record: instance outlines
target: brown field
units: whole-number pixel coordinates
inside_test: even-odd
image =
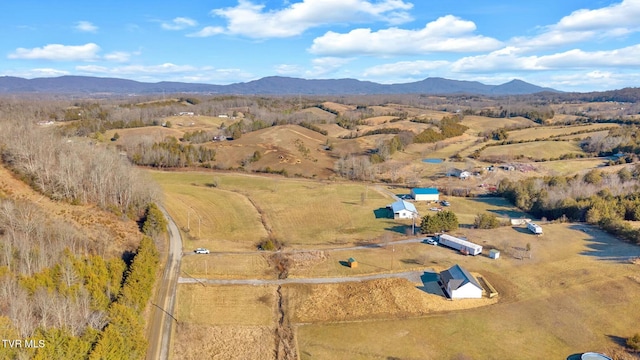
[[[273,328],[264,326],[228,326],[224,325],[218,326],[199,325],[190,323],[179,323],[176,327],[173,335],[170,359],[183,360],[197,360],[208,359],[223,360],[272,359],[275,352],[274,333]]]
[[[512,141],[543,139],[551,137],[551,136],[558,137],[566,134],[570,138],[586,135],[588,136],[604,128],[618,127],[618,125],[608,124],[591,124],[589,125],[567,126],[551,126],[539,127],[535,129],[527,129],[510,131],[508,134],[508,140],[514,140]],[[589,134],[568,135],[568,134],[581,131],[587,131]]]
[[[476,135],[480,132],[506,127],[534,126],[538,126],[536,123],[528,119],[520,117],[508,118],[492,118],[472,115],[474,116],[466,116],[461,123],[469,127],[468,131],[474,135]]]
[[[376,238],[395,223],[388,219],[376,219],[373,211],[389,204],[391,199],[365,184],[336,182],[326,183],[307,180],[234,174],[195,172],[182,173],[172,172],[151,172],[152,176],[163,188],[168,209],[181,229],[191,228],[190,235],[199,239],[187,239],[184,247],[190,251],[195,247],[207,247],[218,250],[244,250],[255,249],[255,244],[268,235],[264,223],[275,236],[292,248],[312,246],[320,248],[340,244],[349,244]],[[207,185],[215,181],[219,184],[216,188]],[[198,235],[198,220],[201,228]]]
[[[268,326],[272,324],[276,309],[275,299],[276,286],[249,286],[243,287],[223,285],[219,286],[211,285],[203,286],[199,284],[182,284],[178,287],[177,298],[178,305],[175,317],[181,322],[203,325]]]
[[[360,265],[374,261],[379,266],[388,261],[403,262],[416,268],[440,270],[457,263],[488,279],[501,295],[493,299],[451,301],[422,289],[420,280],[389,279],[333,284],[292,284],[283,286],[283,295],[287,300],[286,314],[294,325],[301,359],[329,359],[342,358],[373,359],[390,357],[416,359],[449,359],[462,354],[474,358],[507,358],[517,352],[518,359],[565,358],[571,354],[586,351],[605,351],[617,347],[615,337],[630,337],[640,319],[634,309],[640,306],[640,282],[637,275],[638,266],[625,259],[640,255],[640,248],[619,241],[593,227],[568,224],[543,224],[545,234],[539,238],[520,227],[505,227],[493,230],[461,229],[458,233],[485,247],[501,249],[501,259],[493,260],[484,255],[465,257],[450,249],[423,244],[400,244],[367,251],[371,253],[345,251],[342,257],[335,252],[299,275],[310,277],[321,275],[328,263],[335,263],[355,253]],[[224,334],[245,334],[255,339],[265,339],[277,318],[273,313],[274,286],[248,286],[180,285],[177,318],[182,320],[174,341],[190,338],[190,350],[181,345],[174,347],[174,358],[195,352],[203,356],[214,353],[235,354],[255,354],[266,350],[263,341],[250,346],[245,342],[211,341]],[[451,336],[464,337],[468,346],[461,348],[449,340]],[[355,270],[339,264],[345,271],[329,276],[347,276]],[[416,265],[413,256],[427,254],[419,260],[428,265]],[[523,250],[528,242],[532,245],[531,257]],[[390,272],[387,267],[376,272]],[[458,204],[462,209],[470,205]]]
[[[474,359],[512,359],[515,353],[517,359],[564,358],[572,354],[585,351],[604,351],[617,346],[615,338],[628,336],[633,333],[640,318],[633,309],[640,305],[640,283],[632,277],[638,272],[638,266],[624,260],[618,260],[620,255],[640,254],[640,248],[622,243],[606,234],[589,227],[559,224],[544,226],[546,235],[539,237],[509,227],[490,231],[469,230],[469,238],[488,247],[494,246],[503,250],[503,257],[496,261],[483,257],[465,258],[464,266],[487,277],[500,293],[498,304],[468,310],[426,315],[421,317],[335,323],[306,324],[297,328],[301,359],[355,358],[360,359],[390,358],[431,359],[451,359],[461,354]],[[532,258],[520,260],[513,258],[527,242],[532,244]],[[452,336],[466,339],[464,348],[450,340]],[[421,303],[414,299],[415,306]]]
[[[594,159],[582,159],[562,160],[543,162],[535,164],[543,171],[546,170],[547,173],[553,175],[565,175],[574,174],[589,169],[595,168],[601,166],[605,163],[606,159],[600,158],[596,158]]]
[[[176,173],[153,171],[152,176],[162,185],[169,211],[183,231],[185,252],[191,253],[194,247],[208,247],[213,254],[183,256],[181,277],[203,279],[261,279],[269,282],[279,278],[269,252],[255,252],[257,242],[271,235],[286,244],[279,256],[286,260],[288,279],[354,277],[352,282],[301,284],[215,285],[204,283],[179,285],[172,358],[273,359],[280,320],[279,305],[295,336],[299,359],[564,359],[574,353],[620,349],[620,340],[638,331],[640,298],[639,267],[630,258],[640,256],[640,247],[628,245],[594,228],[576,224],[542,224],[546,234],[538,237],[523,228],[507,226],[492,230],[471,229],[476,214],[489,212],[503,219],[529,217],[501,198],[448,198],[461,226],[453,233],[485,246],[484,254],[471,258],[449,248],[421,243],[392,243],[406,238],[412,222],[375,217],[392,200],[386,192],[408,193],[408,189],[376,186],[370,184],[205,171]],[[336,138],[352,133],[333,124],[317,124],[330,133],[326,136],[295,125],[273,127],[245,134],[236,141],[206,145],[216,148],[219,165],[236,168],[256,151],[262,152],[261,160],[244,166],[251,171],[267,167],[310,178],[330,179],[335,158],[348,153],[362,154],[394,135],[378,135],[346,140]],[[533,125],[525,118],[499,119],[467,116],[463,122],[471,128],[465,135],[435,144],[412,144],[382,165],[397,172],[403,181],[416,181],[422,186],[478,189],[479,183],[496,184],[500,178],[579,173],[601,165],[604,159],[580,159],[534,163],[536,171],[487,173],[466,181],[441,177],[451,167],[480,169],[488,164],[475,160],[452,162],[448,158],[456,154],[467,155],[487,143],[476,144],[478,132],[504,127]],[[419,275],[362,281],[355,277],[413,271],[440,271],[457,263],[488,280],[500,292],[498,298],[450,301],[428,287]],[[482,151],[481,157],[520,156],[541,159],[583,153],[576,142],[543,141],[491,147]],[[606,124],[582,126],[541,126],[509,132],[509,140],[530,140],[555,136],[581,138],[602,132]],[[418,131],[431,125],[400,121],[389,124],[390,114],[404,107],[370,107],[376,116],[359,126],[359,133],[388,126]],[[405,108],[413,116],[439,119],[449,113]],[[355,110],[350,106],[334,103],[323,105],[342,112]],[[430,214],[433,204],[416,203],[421,215]],[[501,251],[501,258],[495,261],[485,256],[492,247]],[[421,160],[429,157],[448,159],[442,164],[425,164]],[[358,268],[345,266],[349,257],[357,258]],[[317,109],[308,110],[313,117],[327,112]],[[323,150],[327,142],[334,146],[331,152]],[[566,135],[583,130],[589,133]]]
[[[528,143],[504,145],[489,147],[481,152],[481,157],[485,158],[490,157],[501,157],[507,159],[513,159],[518,156],[528,157],[534,159],[543,159],[556,158],[564,154],[582,154],[583,152],[576,142],[556,141],[538,141]]]
[[[356,106],[352,105],[338,104],[340,103],[330,102],[324,102],[322,105],[327,108],[341,113],[352,110],[355,110]]]
[[[261,159],[255,162],[250,162],[244,166],[249,170],[260,170],[268,167],[274,170],[285,170],[291,175],[298,175],[306,177],[315,177],[324,178],[329,177],[335,160],[330,152],[324,148],[328,138],[321,134],[299,126],[291,125],[271,127],[246,134],[239,139],[232,142],[226,141],[206,145],[216,150],[216,164],[222,168],[238,168],[257,151],[261,153]]]

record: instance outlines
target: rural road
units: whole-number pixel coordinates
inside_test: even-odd
[[[169,356],[169,349],[172,326],[177,320],[173,317],[173,313],[175,306],[175,298],[182,253],[182,240],[178,227],[163,207],[160,208],[168,222],[169,243],[168,250],[168,257],[156,296],[152,303],[152,314],[147,331],[147,338],[149,342],[146,359],[151,360],[166,360]]]

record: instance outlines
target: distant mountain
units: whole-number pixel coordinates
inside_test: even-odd
[[[67,94],[114,94],[198,93],[246,95],[250,94],[267,95],[332,95],[405,94],[412,93],[435,94],[451,94],[508,95],[531,94],[546,91],[557,92],[553,89],[540,87],[520,80],[515,80],[499,85],[488,85],[478,82],[453,80],[441,78],[429,78],[416,82],[397,84],[383,84],[352,79],[305,79],[275,76],[263,78],[249,82],[219,85],[196,83],[169,82],[147,83],[124,79],[77,76],[68,76],[28,79],[6,76],[0,78],[0,93],[44,93]]]

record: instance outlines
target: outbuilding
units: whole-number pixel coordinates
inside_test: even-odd
[[[460,179],[464,180],[470,177],[471,175],[472,174],[468,171],[460,169],[454,168],[456,169],[452,169],[446,173],[448,174],[446,175],[456,177]]]
[[[498,259],[500,255],[500,251],[496,249],[491,249],[489,252],[489,257],[492,259]]]
[[[350,268],[356,268],[358,265],[358,263],[355,258],[352,257],[348,259],[348,264]]]
[[[391,204],[387,206],[393,213],[393,219],[407,219],[418,218],[419,214],[414,204],[411,203],[404,200],[400,200]]]
[[[475,298],[482,298],[483,289],[475,277],[468,272],[467,270],[456,264],[450,268],[440,273],[441,280],[446,294],[452,299]]]
[[[439,201],[439,192],[437,188],[412,188],[411,191],[411,195],[415,201],[431,201],[435,202]]]

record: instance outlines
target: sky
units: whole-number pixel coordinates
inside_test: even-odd
[[[223,84],[245,82],[269,76],[285,76],[309,79],[350,78],[387,84],[418,81],[430,77],[477,81],[487,84],[500,84],[516,79],[564,91],[598,91],[640,86],[640,0],[538,0],[534,1],[464,0],[186,0],[179,1],[119,0],[22,0],[0,2],[0,76],[31,78],[73,75],[123,78],[146,82],[171,81]]]

